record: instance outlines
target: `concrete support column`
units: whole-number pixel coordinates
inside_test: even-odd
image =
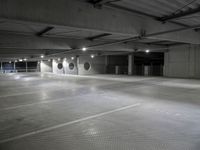
[[[79,75],[79,67],[80,62],[79,58],[80,60],[79,56],[76,56],[77,68],[77,75]]]
[[[25,63],[26,63],[26,72],[28,72],[27,64],[27,60]]]
[[[38,61],[38,72],[41,72],[42,70],[41,65],[42,61]],[[53,60],[52,62],[52,73],[53,71]]]
[[[170,76],[170,57],[169,52],[165,52],[164,55],[164,65],[163,72],[163,76]]]
[[[1,60],[1,70],[3,70],[3,65]]]
[[[14,71],[16,71],[16,67],[15,60],[13,65],[14,65],[13,69],[14,67]]]
[[[15,63],[15,60],[13,65],[15,66],[13,67],[15,71],[16,68]]]
[[[133,71],[134,67],[134,56],[135,55],[132,54],[128,55],[128,75],[133,75],[134,73],[134,69]]]
[[[106,54],[105,59],[105,73],[109,73],[107,72],[108,62],[108,56]]]
[[[150,70],[149,75],[152,76],[153,76],[153,67],[154,67],[153,63],[151,63],[150,68]]]

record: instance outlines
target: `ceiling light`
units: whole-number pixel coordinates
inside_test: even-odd
[[[95,57],[92,53],[91,56],[91,58],[94,58]]]
[[[20,59],[19,58],[19,62],[22,62],[24,60]]]
[[[86,51],[87,49],[88,48],[84,47],[83,46],[82,51]]]
[[[39,56],[42,58],[44,58],[44,55]]]
[[[24,61],[27,61],[26,57],[25,59],[24,57]]]
[[[74,57],[71,57],[71,60],[74,60]]]
[[[144,51],[147,53],[149,53],[151,51],[148,49]]]
[[[8,62],[11,63],[11,61]]]

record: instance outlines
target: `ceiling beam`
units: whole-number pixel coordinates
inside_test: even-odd
[[[140,11],[132,9],[126,7],[111,3],[107,3],[109,4],[106,4],[106,6],[117,9],[129,12],[135,14],[133,13],[137,14],[149,17],[154,19],[158,18],[156,16],[149,14],[145,12]]]
[[[76,39],[66,38],[54,38],[33,36],[29,35],[25,35],[6,33],[5,32],[0,34],[0,47],[1,53],[7,53],[9,48],[11,52],[13,48],[14,49],[16,54],[19,49],[19,53],[28,53],[32,53],[34,49],[36,51],[34,52],[41,54],[40,52],[44,52],[44,51],[49,54],[46,55],[53,54],[63,54],[70,51],[74,52],[75,48],[80,54],[80,50],[83,46],[90,47],[88,51],[92,50],[99,51],[119,51],[130,52],[135,50],[136,49],[146,49],[148,48],[153,50],[154,49],[164,49],[168,48],[164,46],[149,45],[140,43],[136,43],[132,42],[124,44],[125,43],[115,43],[115,45],[104,45],[105,44],[99,41],[93,41]],[[101,43],[102,45],[100,48]]]
[[[149,17],[141,15],[134,13],[129,13],[124,11],[120,11],[112,8],[104,7],[100,10],[99,9],[95,9],[89,4],[81,1],[67,0],[60,0],[55,2],[55,0],[28,0],[30,1],[24,0],[0,0],[0,18],[11,20],[15,20],[28,23],[42,24],[43,25],[51,26],[70,27],[75,29],[79,29],[87,31],[94,31],[113,34],[131,36],[131,37],[140,36],[141,31],[145,30],[147,34],[152,34],[158,32],[163,32],[171,30],[178,29],[183,26],[170,23],[164,24]],[[165,39],[175,41],[196,44],[200,44],[200,36],[198,32],[192,31],[183,32],[177,32],[170,35],[170,38],[168,34]],[[166,37],[162,34],[162,38]],[[189,35],[191,36],[184,36]]]
[[[36,34],[38,36],[43,36],[44,35],[53,29],[55,28],[50,26],[48,27],[47,27],[41,31]]]
[[[122,0],[88,0],[88,2],[92,4],[94,7],[98,8],[102,8],[102,6],[106,4],[115,2],[120,1]]]
[[[168,42],[165,40],[157,40],[159,41],[147,42],[147,44],[160,44],[164,42]]]
[[[190,15],[192,15],[196,13],[200,12],[200,6],[196,7],[198,8],[191,9],[191,8],[185,11],[181,11],[178,13],[173,14],[159,18],[157,19],[160,21],[164,22],[177,19],[183,17]]]
[[[89,37],[85,38],[88,40],[92,40],[91,41],[104,37],[112,35],[113,34],[108,33],[104,33],[102,34],[101,34]]]
[[[194,26],[188,27],[184,27],[177,29],[167,30],[169,31],[157,32],[148,34],[144,33],[145,34],[141,36],[137,36],[125,39],[112,42],[107,42],[102,44],[102,43],[94,45],[90,45],[89,47],[97,47],[108,46],[117,44],[130,42],[133,41],[138,41],[142,39],[148,38],[152,39],[150,38],[155,39],[160,39],[167,40],[165,39],[166,35],[170,36],[168,38],[172,36],[170,35],[178,32],[182,32],[183,34],[187,32],[187,30],[198,28],[200,27],[200,25],[196,25]],[[197,40],[200,42],[200,39]],[[190,36],[189,34],[186,36]]]
[[[146,16],[159,21],[158,17],[144,12],[132,9],[122,6],[115,4],[110,3],[106,4],[106,6],[110,6],[109,7],[125,11],[132,13],[133,13],[141,15]],[[185,27],[189,27],[189,26],[183,23],[181,23],[173,21],[168,21],[171,23],[181,26]]]

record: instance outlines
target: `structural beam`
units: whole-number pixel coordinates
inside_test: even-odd
[[[2,60],[0,64],[1,64],[1,71],[3,71],[3,67]]]
[[[95,6],[93,7],[96,7],[101,8],[102,6],[103,5],[109,3],[120,1],[122,0],[89,0],[87,1]]]
[[[12,33],[5,33],[5,32],[0,34],[0,49],[6,48],[5,49],[6,52],[6,49],[22,49],[45,50],[67,50],[75,48],[82,48],[82,46],[90,47],[95,50],[99,50],[99,49],[103,50],[124,51],[133,51],[134,47],[141,48],[146,48],[148,47],[154,49],[166,48],[167,47],[152,45],[150,46],[146,44],[130,42],[125,44],[121,42],[111,47],[110,45],[105,45],[105,43],[101,41],[91,41],[78,39],[68,38],[58,38],[40,37],[29,35],[21,35]],[[98,47],[102,44],[101,48]]]
[[[165,22],[171,20],[177,19],[183,17],[197,13],[199,13],[200,11],[200,6],[196,7],[198,8],[191,9],[191,8],[185,11],[180,11],[179,13],[173,14],[159,18],[157,19],[160,21]]]
[[[131,36],[140,36],[141,31],[146,31],[146,34],[152,34],[158,32],[163,32],[180,28],[180,25],[176,25],[171,23],[163,24],[149,17],[141,15],[118,10],[108,7],[104,7],[101,9],[96,9],[90,4],[81,1],[67,0],[61,0],[57,1],[53,0],[28,0],[30,1],[24,0],[0,0],[0,18],[4,19],[21,21],[30,23],[43,24],[49,26],[55,26],[70,27],[83,30],[90,31],[96,31],[106,33],[122,35]],[[185,34],[191,36],[186,36],[180,32],[173,33],[169,39],[173,41],[183,42],[195,44],[199,44],[200,34],[194,31],[187,31],[187,33],[190,32],[190,34]]]
[[[135,14],[137,14],[149,17],[155,20],[159,20],[157,16],[152,15],[145,12],[140,11],[132,9],[126,7],[111,3],[107,3],[106,6],[110,6],[109,7],[124,11],[129,12]],[[181,26],[186,27],[190,27],[187,25],[182,23],[171,21],[169,21],[170,23]]]
[[[98,34],[100,35],[92,36],[85,39],[90,40],[92,41],[103,37],[104,37],[112,35],[109,33],[104,33],[102,34]]]
[[[36,34],[38,36],[43,36],[44,35],[54,28],[55,27],[46,27],[46,28]]]

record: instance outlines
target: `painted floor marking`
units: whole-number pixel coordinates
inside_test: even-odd
[[[56,129],[61,128],[65,126],[71,125],[74,124],[85,121],[92,119],[93,119],[107,115],[117,112],[132,108],[138,106],[142,105],[139,103],[135,103],[137,104],[130,105],[115,109],[101,113],[87,117],[64,123],[50,127],[35,131],[24,134],[17,136],[5,139],[0,141],[0,145],[1,144],[8,142],[13,141],[27,137],[41,133],[42,133]]]

